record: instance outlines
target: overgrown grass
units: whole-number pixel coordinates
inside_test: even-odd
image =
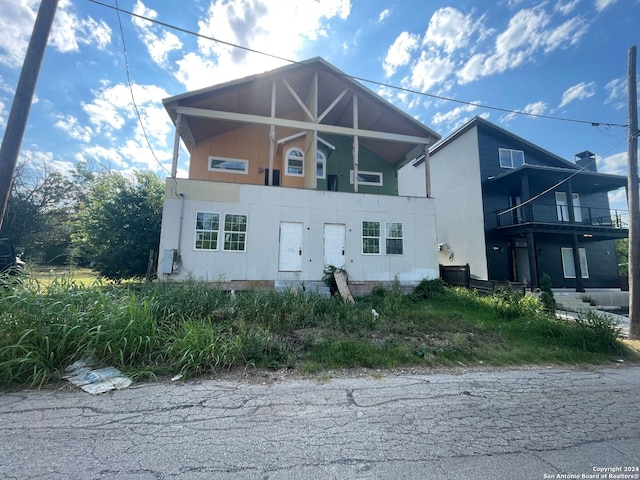
[[[198,282],[112,285],[79,283],[68,277],[59,277],[46,284],[5,284],[0,286],[0,386],[25,385],[35,387],[60,379],[66,366],[88,355],[135,377],[180,373],[185,377],[208,374],[240,365],[273,368],[291,367],[309,373],[342,368],[389,368],[412,365],[425,366],[485,363],[496,365],[514,365],[526,363],[598,363],[621,357],[638,361],[638,355],[618,340],[616,327],[608,318],[589,313],[580,315],[575,322],[562,322],[545,314],[537,298],[504,292],[486,298],[466,290],[445,288],[439,280],[424,282],[410,295],[403,295],[398,285],[378,290],[350,305],[338,299],[263,290],[229,293]]]

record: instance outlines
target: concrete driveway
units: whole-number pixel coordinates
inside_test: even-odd
[[[98,396],[70,389],[13,392],[0,396],[0,478],[9,479],[314,479],[477,479],[640,478],[640,367],[621,366],[601,369],[570,369],[544,368],[498,371],[477,371],[448,374],[407,372],[374,378],[370,376],[336,378],[329,381],[263,378],[263,382],[219,380],[143,384]]]

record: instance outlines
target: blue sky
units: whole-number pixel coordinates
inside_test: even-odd
[[[291,60],[320,56],[348,74],[426,94],[421,95],[375,84],[364,84],[444,136],[477,114],[568,160],[585,149],[597,154],[599,172],[626,174],[627,130],[610,124],[627,124],[627,64],[629,47],[639,43],[640,0],[395,0],[202,0],[162,1],[118,0],[119,8],[210,37]],[[161,102],[162,98],[282,66],[287,62],[166,28],[126,13],[120,13],[134,97],[139,110],[144,132],[133,108],[118,17],[115,9],[86,0],[60,0],[22,147],[21,159],[69,171],[79,160],[116,170],[150,169],[165,177],[170,166],[174,131]],[[40,0],[0,0],[0,135],[4,129]],[[584,123],[538,118],[487,109],[482,105],[588,122]],[[182,151],[178,174],[185,177],[188,155]],[[470,105],[435,99],[428,94],[478,104]],[[622,208],[623,191],[612,201]],[[117,0],[102,0],[106,5],[115,6]]]

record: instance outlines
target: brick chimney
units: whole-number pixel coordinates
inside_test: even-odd
[[[575,161],[576,165],[588,171],[597,172],[596,158],[595,154],[587,150],[576,154],[575,157]]]

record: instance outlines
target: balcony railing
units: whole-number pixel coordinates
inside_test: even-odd
[[[595,226],[618,229],[628,229],[628,211],[624,210],[587,207],[574,207],[574,222],[571,222],[568,207],[564,205],[544,204],[534,203],[496,212],[498,228],[518,225],[528,223],[559,225]]]

